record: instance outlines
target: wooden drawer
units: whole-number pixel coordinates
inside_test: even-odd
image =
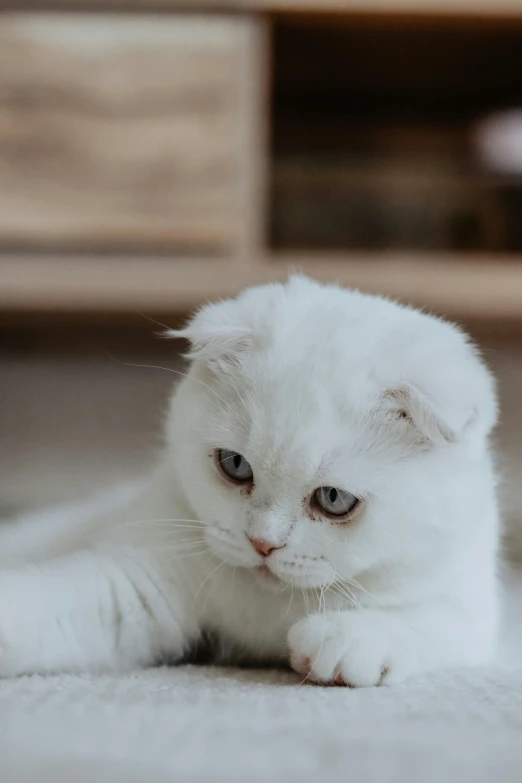
[[[247,127],[246,106],[250,28],[248,20],[196,15],[21,14],[8,12],[0,17],[0,250],[77,250],[84,251],[231,254],[241,245],[245,194]]]

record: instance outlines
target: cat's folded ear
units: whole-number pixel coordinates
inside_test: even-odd
[[[440,442],[457,442],[460,431],[466,428],[467,422],[452,420],[451,410],[444,410],[416,387],[411,384],[404,382],[395,388],[387,389],[383,396],[385,405],[391,413],[406,430],[411,439],[417,442],[419,446],[426,446]],[[475,410],[469,409],[469,424],[476,415]]]
[[[480,442],[489,434],[497,419],[497,405],[493,378],[479,359],[473,355],[469,361],[450,369],[439,367],[439,374],[429,372],[419,381],[417,377],[414,382],[403,381],[386,389],[383,395],[383,405],[412,443],[424,449],[441,443]]]
[[[242,322],[235,300],[227,300],[209,305],[202,308],[182,330],[169,330],[163,335],[168,338],[186,338],[190,344],[190,349],[186,354],[188,358],[200,362],[212,370],[227,372],[237,366],[242,353],[252,347],[253,341],[251,329]]]

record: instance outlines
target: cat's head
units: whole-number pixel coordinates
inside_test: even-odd
[[[167,434],[175,470],[195,515],[204,522],[208,544],[225,562],[252,570],[252,576],[273,590],[283,582],[310,589],[375,568],[404,566],[449,546],[454,508],[472,466],[483,458],[488,435],[497,418],[493,380],[463,333],[448,323],[383,299],[315,282],[297,275],[285,283],[250,288],[235,299],[204,307],[182,332],[172,333],[190,340],[192,368],[175,395]]]

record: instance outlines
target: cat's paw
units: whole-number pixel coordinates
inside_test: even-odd
[[[295,671],[305,676],[307,682],[328,685],[340,685],[352,687],[365,687],[387,684],[392,680],[401,679],[408,674],[409,651],[394,638],[380,616],[364,611],[332,612],[308,616],[295,624],[290,630],[288,640],[290,652],[290,662]]]

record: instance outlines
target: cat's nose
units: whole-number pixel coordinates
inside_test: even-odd
[[[263,556],[268,556],[275,550],[282,548],[267,540],[260,538],[251,538],[248,536],[249,539],[256,552]]]

